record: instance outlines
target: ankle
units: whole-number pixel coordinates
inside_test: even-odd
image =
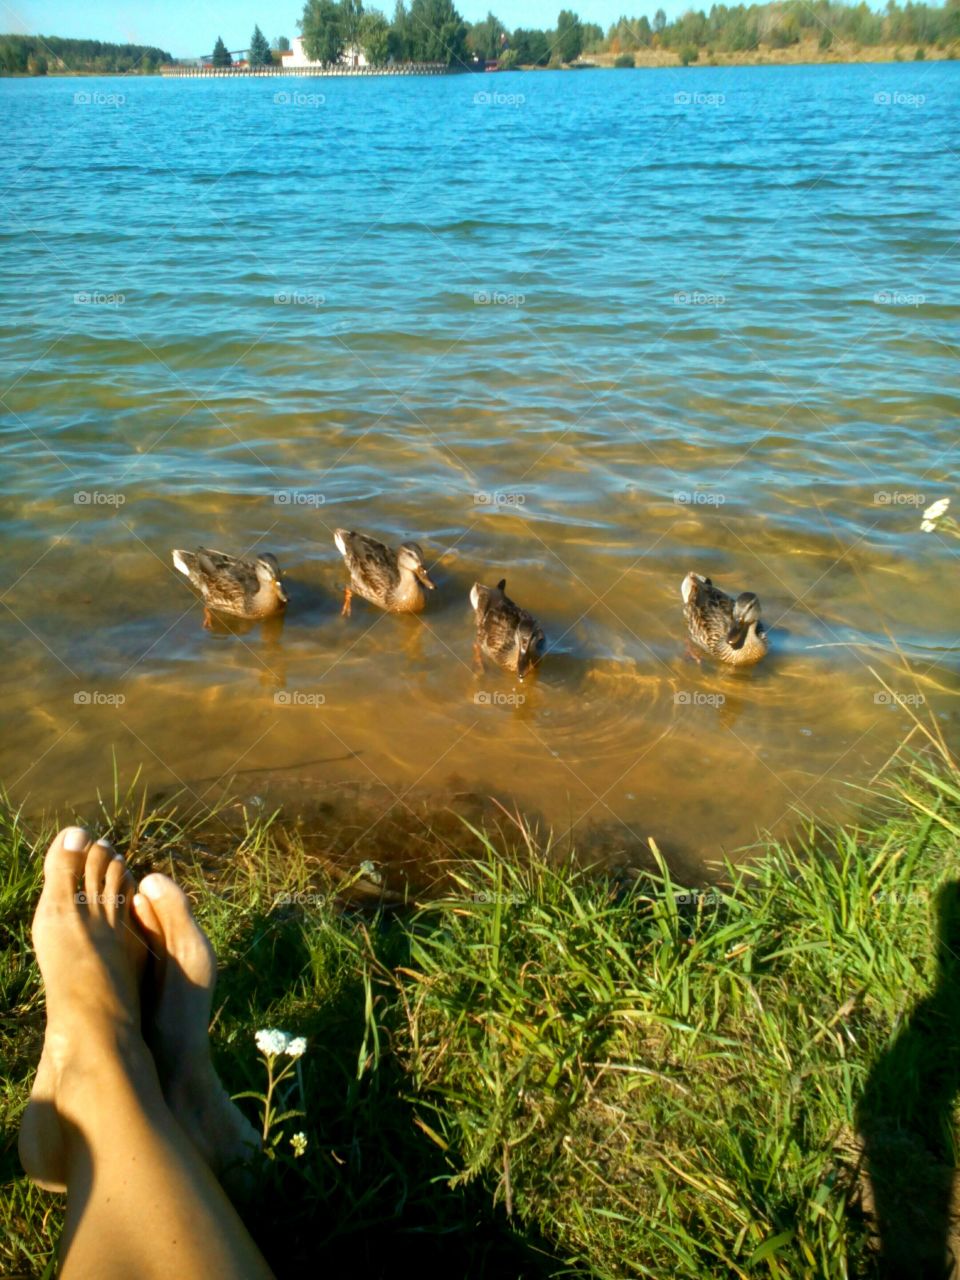
[[[112,1023],[97,1037],[82,1037],[67,1049],[55,1054],[58,1078],[56,1092],[58,1110],[63,1116],[74,1120],[85,1115],[96,1114],[114,1091],[132,1091],[145,1105],[153,1101],[162,1101],[156,1068],[150,1053],[137,1028],[125,1023]]]

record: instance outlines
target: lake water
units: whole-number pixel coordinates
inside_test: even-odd
[[[205,797],[213,780],[237,774],[247,791],[287,778],[287,803],[356,805],[358,839],[383,813],[417,822],[457,795],[493,796],[612,858],[628,857],[651,835],[677,860],[713,859],[753,840],[759,827],[788,832],[800,810],[847,814],[912,724],[869,670],[958,740],[958,543],[918,530],[922,506],[957,489],[960,64],[523,74],[416,79],[0,80],[3,119],[0,359],[2,737],[0,779],[29,808],[80,803],[111,783],[115,750],[121,775]],[[200,605],[169,563],[171,547],[273,550],[286,572],[292,602],[283,627],[203,631]],[[349,621],[338,616],[344,574],[331,537],[337,525],[421,543],[437,585],[421,618],[385,617],[358,601]],[[769,660],[747,674],[723,671],[686,655],[679,585],[692,567],[730,591],[756,590],[773,640]],[[472,673],[469,586],[500,579],[542,622],[551,646],[534,680]]]

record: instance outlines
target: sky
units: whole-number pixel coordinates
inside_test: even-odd
[[[259,24],[269,40],[281,35],[292,37],[298,34],[297,21],[303,12],[303,0],[207,0],[12,0],[0,0],[0,32],[51,35],[156,46],[180,58],[210,52],[219,34],[231,50],[246,48],[255,24]],[[507,27],[553,28],[560,8],[573,8],[583,21],[597,22],[605,29],[625,11],[629,16],[652,15],[661,5],[670,18],[690,8],[709,8],[710,0],[454,0],[459,10],[470,22],[482,19],[490,7]],[[369,5],[391,14],[395,0],[368,0]]]

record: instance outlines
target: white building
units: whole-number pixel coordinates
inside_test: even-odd
[[[282,65],[284,69],[320,68],[323,64],[308,57],[304,48],[302,35],[292,38],[291,49],[281,54]],[[368,66],[367,60],[361,49],[350,47],[343,51],[340,60],[340,64],[356,68]]]

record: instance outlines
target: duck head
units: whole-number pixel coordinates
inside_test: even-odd
[[[398,567],[411,573],[427,588],[433,590],[434,586],[425,569],[421,548],[415,543],[405,543],[399,549],[397,559]]]
[[[272,553],[264,553],[256,557],[256,574],[261,587],[273,590],[281,604],[285,605],[288,601],[288,596],[283,586],[281,573],[277,559]]]

